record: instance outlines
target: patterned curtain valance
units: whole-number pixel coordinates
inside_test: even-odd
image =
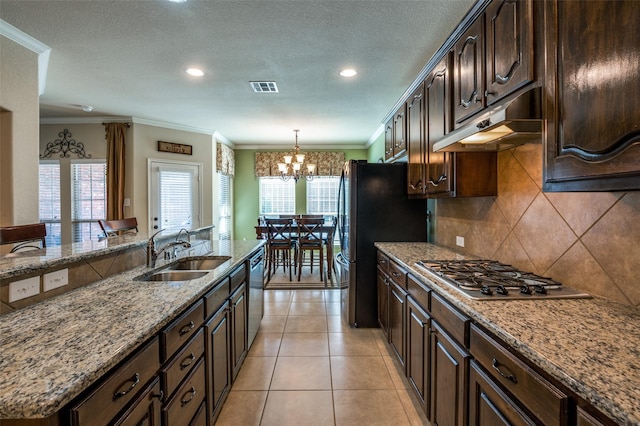
[[[345,160],[345,152],[310,152],[304,151],[305,159],[304,164],[316,164],[316,174],[319,176],[340,176]],[[282,152],[256,152],[255,157],[255,177],[281,176],[278,170],[278,163],[283,161],[283,157],[288,151]]]
[[[229,176],[234,177],[235,173],[235,154],[233,150],[224,144],[217,142],[217,151],[216,155],[217,161],[216,167],[217,171]]]

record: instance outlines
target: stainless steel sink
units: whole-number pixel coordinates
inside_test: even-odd
[[[166,271],[162,272],[158,272],[148,275],[144,275],[137,278],[135,280],[144,281],[186,281],[196,279],[204,276],[209,272],[201,271]]]
[[[212,270],[218,267],[230,259],[230,256],[204,256],[200,257],[190,257],[179,260],[165,269],[169,270],[182,271],[193,271]]]

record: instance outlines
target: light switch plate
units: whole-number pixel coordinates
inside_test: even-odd
[[[43,291],[46,292],[63,286],[68,284],[68,269],[64,269],[60,270],[49,273],[43,275]]]
[[[465,246],[464,237],[460,236],[456,236],[456,245],[458,246],[463,247]]]
[[[10,303],[29,297],[36,295],[40,293],[40,276],[34,276],[36,277],[27,278],[22,280],[11,282],[9,285],[9,303]]]

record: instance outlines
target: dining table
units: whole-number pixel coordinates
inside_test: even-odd
[[[326,245],[327,261],[327,278],[331,280],[331,275],[333,268],[332,264],[333,254],[333,240],[336,228],[336,224],[332,222],[328,222],[320,226],[319,231],[322,235]],[[267,239],[267,234],[268,232],[266,224],[260,224],[255,226],[256,234],[256,239]],[[294,234],[295,235],[296,225],[294,220],[293,226]]]

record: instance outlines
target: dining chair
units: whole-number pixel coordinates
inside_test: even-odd
[[[293,232],[293,219],[265,219],[267,227],[267,282],[269,282],[272,275],[276,272],[280,259],[285,273],[288,266],[289,270],[289,280],[292,281],[292,269],[295,268],[295,263],[292,263],[292,252],[295,248],[292,236]]]
[[[117,220],[97,220],[100,226],[106,237],[116,236],[128,232],[138,232],[138,227],[137,219],[135,217]]]
[[[324,223],[324,219],[318,218],[301,218],[297,220],[297,240],[296,245],[298,281],[300,281],[304,254],[306,251],[310,252],[310,270],[313,274],[314,256],[314,252],[319,251],[319,261],[320,277],[323,282],[324,278],[324,257],[322,229]]]
[[[311,218],[313,219],[324,218],[324,215],[320,214],[303,214],[302,213],[301,218]]]
[[[9,251],[12,253],[25,248],[46,248],[46,243],[45,239],[46,235],[46,227],[44,223],[36,223],[38,224],[33,224],[5,227],[0,228],[0,245],[9,244],[17,244]],[[41,246],[33,245],[34,242],[40,242]]]

